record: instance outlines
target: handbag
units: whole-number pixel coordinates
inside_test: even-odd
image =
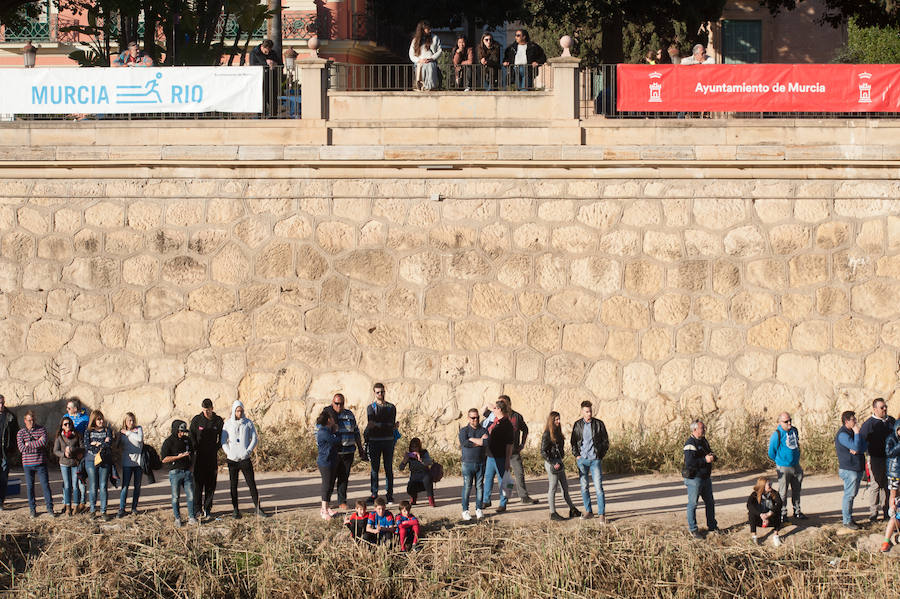
[[[443,466],[437,462],[433,462],[430,467],[429,470],[430,477],[433,483],[437,483],[443,478],[444,472]]]

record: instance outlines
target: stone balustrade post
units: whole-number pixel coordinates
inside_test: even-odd
[[[328,118],[327,75],[328,60],[315,57],[310,57],[297,60],[301,87],[301,119],[325,120]]]
[[[576,119],[580,118],[579,101],[580,89],[578,76],[580,64],[580,59],[575,57],[562,57],[549,58],[548,63],[553,70],[552,76],[553,110],[552,119]]]

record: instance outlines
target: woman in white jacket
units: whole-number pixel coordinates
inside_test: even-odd
[[[237,400],[233,403],[230,419],[225,420],[221,436],[221,446],[226,455],[230,481],[230,487],[234,518],[239,519],[241,515],[238,505],[238,472],[242,473],[250,491],[257,515],[261,517],[269,516],[262,510],[260,505],[251,458],[251,454],[258,443],[258,436],[253,422],[244,416],[244,407],[241,401]]]
[[[432,90],[440,87],[440,72],[437,60],[442,53],[440,38],[432,32],[430,24],[426,21],[420,21],[417,26],[415,35],[409,49],[409,56],[415,67],[415,89],[420,90]]]

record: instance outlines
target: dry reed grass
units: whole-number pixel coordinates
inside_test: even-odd
[[[73,528],[72,522],[31,522],[0,534],[0,582],[10,596],[51,598],[206,598],[210,597],[279,599],[301,597],[324,598],[532,598],[539,597],[716,598],[729,597],[806,599],[887,596],[900,585],[900,571],[880,556],[858,551],[852,537],[839,537],[827,529],[807,536],[794,547],[771,548],[751,546],[743,531],[698,542],[686,538],[683,532],[648,526],[551,525],[491,523],[460,526],[441,520],[427,524],[423,551],[406,555],[381,548],[374,550],[355,546],[337,522],[326,525],[297,515],[262,521],[247,519],[221,526],[175,529],[158,514],[146,514],[129,521],[126,530],[105,530],[90,522]]]

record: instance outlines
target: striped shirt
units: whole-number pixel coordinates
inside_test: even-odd
[[[17,435],[17,442],[18,448],[22,456],[22,462],[23,466],[37,466],[45,464],[45,447],[47,440],[46,429],[39,425],[34,425],[32,429],[24,428],[20,429]]]

